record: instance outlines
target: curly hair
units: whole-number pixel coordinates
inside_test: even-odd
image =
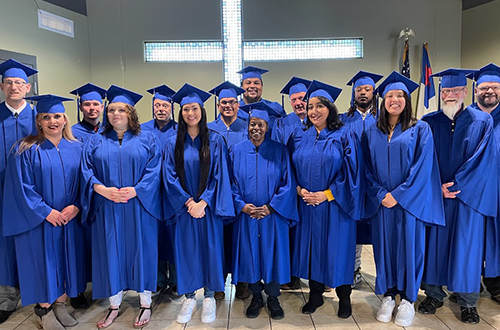
[[[127,112],[128,118],[128,131],[130,131],[133,135],[137,135],[141,132],[141,128],[137,111],[134,106],[128,105],[130,104],[125,104],[125,108]],[[103,134],[107,134],[108,133],[114,129],[110,122],[108,118],[105,118],[106,122],[106,124],[104,128]],[[108,110],[109,106],[113,103],[107,105],[104,116],[108,116]]]

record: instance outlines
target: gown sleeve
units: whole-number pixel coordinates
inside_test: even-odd
[[[149,159],[143,171],[143,175],[138,183],[134,187],[140,202],[144,207],[154,218],[163,220],[161,202],[159,199],[160,193],[160,177],[159,173],[161,172],[161,144],[158,138],[152,133],[142,133],[144,134],[148,134],[144,141],[147,145],[148,155]]]
[[[479,142],[472,155],[458,170],[455,176],[455,184],[448,190],[453,191],[462,190],[456,197],[464,203],[478,212],[484,215],[493,217],[497,215],[498,195],[497,179],[498,173],[492,165],[496,163],[497,153],[496,143],[493,132],[493,122],[491,116],[487,116],[487,121],[477,121],[481,124],[481,128],[474,125],[469,125],[469,136],[476,134],[480,134]]]
[[[10,154],[7,161],[4,186],[3,212],[3,232],[4,236],[9,236],[19,234],[31,230],[43,222],[53,209],[43,201],[44,200],[36,190],[36,180],[41,180],[44,178],[36,178],[32,166],[32,153],[37,152],[30,149],[26,150],[20,154],[17,154],[17,147]]]
[[[397,202],[406,210],[420,220],[430,224],[445,225],[443,203],[439,171],[432,134],[429,126],[422,121],[417,129],[415,153],[413,163],[410,167],[409,175],[404,182],[394,189],[391,193]]]
[[[90,223],[104,200],[104,197],[94,193],[94,184],[105,185],[95,176],[95,168],[93,164],[93,153],[101,138],[99,135],[96,135],[86,141],[83,148],[81,163],[80,197],[81,209],[81,219],[82,225],[88,221]]]
[[[230,172],[231,176],[231,184],[234,203],[235,211],[236,216],[239,215],[246,204],[243,197],[243,192],[242,192],[238,183],[234,178],[236,177],[236,170],[234,167],[234,162],[235,154],[234,149],[232,146],[229,150],[229,160],[228,165]],[[233,219],[236,220],[236,218]]]
[[[330,189],[335,199],[333,202],[338,203],[342,210],[355,220],[359,220],[363,218],[364,214],[364,194],[364,173],[361,149],[360,144],[354,133],[347,128],[340,139],[341,144],[342,164],[341,169],[333,179]]]

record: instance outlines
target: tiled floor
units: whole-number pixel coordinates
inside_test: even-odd
[[[264,308],[257,319],[246,319],[244,312],[250,303],[250,299],[243,301],[234,298],[234,287],[227,285],[226,290],[226,299],[217,303],[217,320],[209,325],[201,323],[201,310],[202,292],[197,293],[198,308],[193,317],[192,321],[185,325],[178,324],[175,320],[176,316],[182,305],[182,298],[174,298],[165,293],[154,297],[154,305],[152,321],[145,329],[150,330],[177,329],[270,329],[274,330],[289,329],[339,329],[354,330],[359,329],[378,330],[402,329],[393,323],[380,323],[374,318],[382,299],[374,293],[375,269],[371,247],[365,246],[362,259],[362,270],[363,280],[352,293],[353,316],[345,320],[337,317],[338,301],[334,292],[325,294],[325,304],[312,315],[305,315],[300,312],[301,307],[308,297],[308,290],[306,281],[302,283],[302,289],[294,292],[284,292],[279,298],[285,312],[285,318],[277,321],[271,319]],[[494,303],[484,292],[478,304],[478,310],[482,321],[477,325],[465,325],[459,321],[459,306],[446,300],[444,307],[439,309],[436,315],[424,315],[417,313],[413,324],[409,329],[430,329],[443,330],[450,329],[454,330],[465,329],[473,330],[486,329],[500,329],[500,305]],[[88,310],[80,310],[74,311],[69,308],[73,315],[79,321],[79,325],[70,329],[79,330],[96,329],[96,321],[103,316],[109,306],[107,300],[99,300],[94,302]],[[36,328],[36,317],[33,313],[33,305],[20,308],[14,313],[8,321],[0,325],[0,330],[32,330]],[[136,292],[127,292],[122,307],[125,313],[108,329],[112,330],[127,329],[133,329],[133,321],[139,309],[139,300]],[[424,297],[422,291],[418,299],[422,301]]]

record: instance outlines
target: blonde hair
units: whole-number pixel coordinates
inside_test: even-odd
[[[38,146],[46,140],[46,138],[43,132],[39,123],[45,113],[38,113],[36,116],[36,127],[37,135],[30,135],[22,139],[18,142],[19,146],[18,150],[16,154],[18,155],[31,148],[35,144]],[[71,125],[69,119],[65,113],[63,113],[63,117],[65,118],[66,122],[62,133],[62,137],[67,140],[72,141],[76,141],[76,139],[72,133]]]

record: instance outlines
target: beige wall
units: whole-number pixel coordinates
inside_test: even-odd
[[[500,1],[496,0],[481,6],[470,9],[463,12],[462,41],[462,67],[475,69],[490,63],[491,61],[500,66],[500,34],[498,31],[498,26],[500,11]]]
[[[67,96],[69,91],[87,82],[90,78],[90,65],[88,35],[87,18],[83,16],[42,1],[37,1],[41,9],[74,21],[75,38],[72,38],[39,28],[38,21],[37,7],[33,0],[0,0],[0,48],[7,50],[37,56],[39,94],[49,93]],[[76,116],[76,106],[68,101],[67,107],[70,118],[74,123]]]

